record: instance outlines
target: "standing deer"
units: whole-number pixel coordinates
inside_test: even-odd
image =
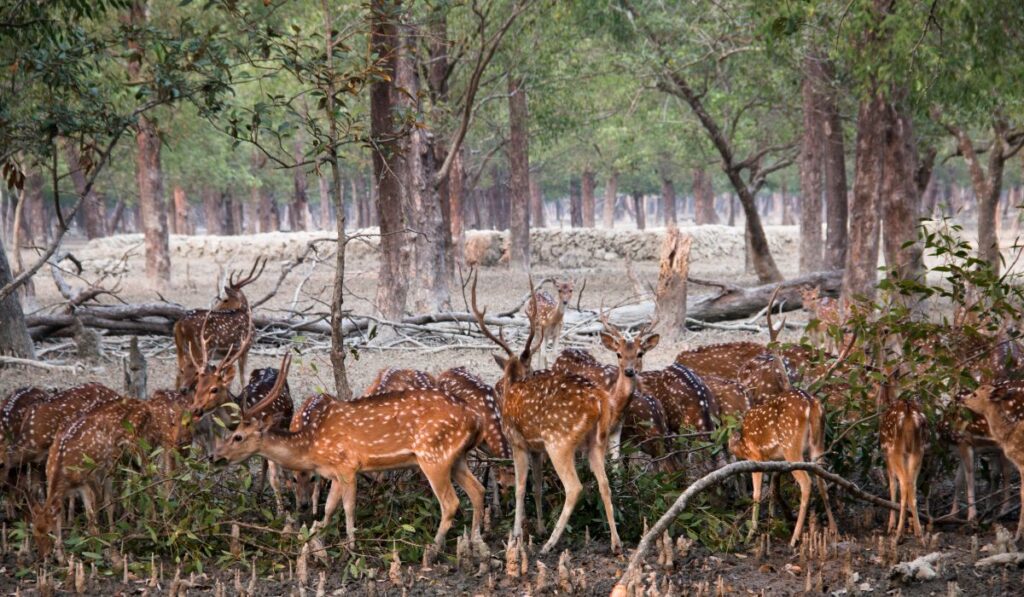
[[[898,483],[900,498],[900,507],[898,525],[895,511],[889,511],[888,532],[896,531],[896,540],[900,540],[905,524],[906,512],[909,507],[914,532],[917,537],[923,537],[917,506],[917,480],[922,466],[926,437],[927,421],[918,403],[911,399],[893,400],[889,383],[883,383],[880,388],[879,404],[884,407],[879,429],[880,444],[886,462],[891,502],[895,502]]]
[[[975,457],[990,456],[999,470],[1000,494],[1007,497],[1009,491],[1008,462],[1000,446],[992,439],[991,432],[985,417],[977,414],[966,414],[959,404],[954,404],[944,415],[940,425],[947,437],[956,443],[958,455],[960,460],[954,482],[954,494],[949,515],[958,515],[960,505],[958,498],[961,489],[966,493],[967,513],[967,521],[974,521],[977,517],[977,506],[975,494]],[[1024,395],[1011,395],[1004,399],[1005,406],[1010,406],[1006,411],[1024,414],[1024,405],[1017,407],[1016,402],[1024,402]],[[1004,500],[1004,510],[1008,506]]]
[[[711,392],[718,406],[719,414],[725,416],[741,417],[751,406],[749,395],[744,385],[735,381],[711,375],[702,375],[701,378]]]
[[[808,336],[816,347],[836,352],[839,348],[829,332],[830,329],[844,325],[844,320],[839,300],[822,296],[820,285],[816,286],[805,285],[800,290],[803,310],[809,313],[812,319],[817,321],[816,329],[810,330]]]
[[[442,517],[434,542],[434,550],[440,550],[458,507],[458,500],[452,485],[453,478],[467,493],[473,506],[472,539],[476,546],[485,549],[480,530],[484,500],[484,489],[470,471],[466,462],[466,454],[480,440],[480,420],[437,389],[379,394],[346,402],[327,400],[314,412],[310,421],[296,432],[278,429],[274,420],[245,416],[237,428],[216,450],[216,459],[238,463],[258,453],[288,469],[312,471],[332,480],[321,526],[326,526],[340,500],[345,512],[347,541],[354,542],[356,482],[358,473],[416,466],[425,474],[441,506]],[[287,374],[291,355],[285,355],[278,383],[263,402],[274,400]],[[257,412],[263,404],[252,408]]]
[[[62,545],[61,514],[64,499],[73,493],[78,493],[82,498],[91,534],[98,534],[96,523],[97,496],[112,496],[110,477],[124,453],[140,435],[149,418],[149,412],[140,401],[128,397],[103,404],[79,417],[66,427],[54,441],[48,452],[46,467],[47,486],[46,499],[42,507],[31,506],[33,537],[42,560],[47,558],[53,546],[50,534],[55,533],[58,545]],[[108,523],[112,524],[113,512],[108,509]]]
[[[536,323],[531,321],[530,332],[522,352],[517,356],[504,339],[493,334],[485,324],[485,312],[477,308],[477,278],[478,274],[472,277],[471,306],[481,332],[505,352],[505,357],[495,355],[495,360],[504,373],[495,388],[502,401],[503,425],[511,447],[516,479],[516,506],[513,536],[522,537],[526,482],[532,455],[535,466],[539,466],[542,452],[548,455],[566,492],[562,511],[550,537],[541,550],[547,554],[558,541],[581,494],[582,487],[575,469],[575,452],[581,449],[587,450],[590,469],[596,477],[610,530],[612,551],[621,552],[621,543],[616,528],[605,464],[609,435],[620,417],[635,386],[637,353],[657,343],[657,337],[625,341],[607,332],[602,335],[602,344],[619,353],[619,374],[614,390],[610,392],[580,376],[558,374],[547,370],[531,373],[530,361]],[[531,279],[530,295],[535,295]]]
[[[464,367],[457,367],[442,372],[436,379],[438,387],[448,395],[463,402],[483,423],[481,444],[492,457],[510,460],[512,456],[508,441],[502,429],[502,420],[495,394],[494,388]],[[508,468],[504,466],[497,469],[496,479],[499,485],[508,487],[514,485],[514,476]]]
[[[562,329],[565,310],[574,292],[575,280],[570,280],[564,282],[554,281],[557,297],[557,301],[544,291],[531,291],[530,299],[526,308],[526,314],[532,325],[539,329],[540,361],[542,367],[547,367],[547,343],[550,342],[552,352],[557,353]]]
[[[1024,382],[1004,382],[997,384],[984,384],[971,393],[961,397],[963,405],[978,414],[984,416],[990,429],[992,438],[1002,449],[1007,458],[1017,467],[1020,472],[1024,474],[1024,400],[1020,399],[1024,389]],[[1024,532],[1024,504],[1022,506],[1015,538],[1019,540]],[[1024,503],[1024,483],[1021,488],[1022,505]]]
[[[259,278],[266,266],[267,258],[257,258],[247,276],[236,278],[236,273],[231,274],[228,285],[224,287],[225,298],[219,301],[212,310],[198,309],[189,311],[173,325],[173,331],[176,349],[178,373],[176,384],[178,388],[187,388],[201,371],[196,360],[208,365],[208,352],[223,354],[244,347],[233,359],[238,365],[238,377],[240,385],[244,383],[249,343],[253,334],[253,326],[250,306],[242,289]]]
[[[783,460],[789,462],[803,462],[805,453],[809,451],[812,463],[824,453],[823,412],[819,401],[801,390],[793,390],[771,397],[749,410],[743,420],[741,427],[729,440],[729,449],[735,457],[754,461]],[[791,472],[801,489],[801,499],[799,513],[790,544],[794,547],[799,540],[809,506],[811,488],[811,480],[807,471],[797,471]],[[750,535],[755,533],[758,523],[763,474],[755,471],[752,475],[753,481],[753,520]],[[818,490],[824,502],[831,531],[836,528],[823,479],[817,478]]]
[[[215,365],[210,363],[210,356],[207,345],[210,338],[204,334],[200,334],[198,344],[198,360],[189,351],[188,356],[196,373],[188,392],[192,396],[191,411],[196,419],[232,400],[230,388],[235,376],[235,363],[240,361],[247,353],[251,343],[253,330],[250,316],[250,324],[242,329],[243,335],[220,362]],[[247,311],[247,317],[252,314]]]

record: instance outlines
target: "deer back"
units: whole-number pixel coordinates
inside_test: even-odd
[[[675,358],[675,362],[685,366],[702,376],[711,375],[728,379],[735,379],[743,365],[751,359],[764,351],[764,345],[752,342],[731,342],[704,346],[694,349],[680,352]]]
[[[599,424],[604,424],[606,431],[611,425],[610,415],[607,411],[608,392],[588,379],[573,374],[563,375],[543,369],[520,381],[510,384],[503,401],[502,413],[506,434],[511,441],[515,438],[533,449],[541,449],[545,443],[573,443],[579,446],[585,437]]]
[[[372,383],[364,390],[363,397],[378,393],[411,390],[418,389],[433,389],[438,387],[438,382],[432,375],[425,371],[411,369],[389,368],[380,370]]]
[[[49,399],[57,392],[53,389],[32,387],[23,387],[15,390],[7,396],[0,407],[0,438],[6,443],[11,441],[19,435],[28,415],[36,405]]]
[[[622,439],[638,446],[641,451],[655,458],[662,458],[667,452],[664,438],[671,433],[662,404],[655,398],[638,390],[633,396],[623,415],[622,426]]]
[[[617,379],[618,371],[616,367],[599,362],[591,353],[583,349],[572,348],[563,350],[551,365],[551,370],[557,373],[568,374],[575,374],[586,378],[610,391]]]
[[[279,369],[272,367],[253,370],[250,374],[250,379],[239,398],[238,402],[242,412],[249,416],[258,416],[268,418],[279,418],[282,425],[287,426],[294,414],[294,404],[287,380],[283,380],[283,385],[273,400],[261,407],[258,412],[253,409],[265,399],[277,383],[280,373]]]
[[[639,373],[639,382],[641,391],[652,396],[662,404],[669,429],[673,431],[685,428],[708,432],[714,429],[712,418],[713,396],[701,378],[688,368],[677,363],[665,369]]]
[[[786,392],[798,381],[791,364],[785,356],[779,357],[770,352],[763,352],[753,358],[741,367],[736,379],[740,383],[746,388],[754,404],[763,402],[766,398]]]
[[[739,417],[743,415],[751,406],[749,395],[744,385],[736,381],[730,380],[715,376],[700,376],[708,387],[717,403],[720,415]]]
[[[533,295],[527,305],[526,312],[528,319],[536,325],[542,328],[548,328],[561,318],[562,311],[558,307],[559,303],[547,293],[543,291],[537,291]]]
[[[738,458],[761,461],[786,458],[787,453],[802,452],[809,443],[813,416],[819,419],[815,423],[820,425],[821,407],[819,402],[804,391],[792,390],[768,398],[763,402],[754,406],[745,414],[740,430],[730,439],[730,451]]]
[[[879,426],[879,433],[880,445],[885,455],[923,454],[926,438],[927,420],[917,401],[905,399],[897,399],[888,403],[883,411]]]
[[[463,367],[457,367],[442,372],[437,378],[438,386],[447,394],[463,402],[475,414],[479,417],[483,425],[483,444],[494,457],[511,458],[511,452],[502,428],[501,416],[493,387],[488,385],[480,378]]]
[[[308,426],[316,426],[327,411],[331,403],[336,401],[335,397],[324,393],[320,393],[309,398],[303,403],[302,408],[294,412],[288,428],[293,432],[297,432]]]
[[[9,443],[10,464],[43,462],[51,445],[61,430],[79,416],[88,412],[101,405],[121,399],[121,395],[108,387],[95,383],[90,383],[63,390],[30,405],[22,420],[20,428],[16,429]]]
[[[167,449],[177,448],[189,444],[192,440],[191,426],[185,423],[184,418],[190,404],[190,398],[186,394],[171,390],[156,390],[148,400],[142,401],[141,405],[148,413],[148,420],[145,430],[147,439]]]

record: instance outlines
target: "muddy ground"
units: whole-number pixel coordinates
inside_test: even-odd
[[[677,553],[672,571],[657,569],[653,555],[645,579],[654,571],[660,592],[670,580],[674,594],[790,594],[804,592],[809,582],[812,592],[932,594],[1020,594],[1023,573],[1016,569],[974,569],[976,554],[972,541],[983,546],[994,541],[992,528],[938,527],[924,545],[909,539],[894,552],[888,541],[878,542],[884,519],[851,502],[839,516],[841,534],[823,561],[786,547],[787,531],[780,526],[767,555],[760,557],[753,545],[741,545],[734,553],[713,553],[697,543],[685,555]],[[527,572],[517,578],[506,575],[503,536],[487,536],[493,559],[462,572],[454,565],[455,532],[449,535],[447,555],[427,571],[414,564],[404,566],[404,587],[388,579],[388,570],[380,564],[374,580],[351,580],[341,562],[311,565],[308,584],[303,589],[287,572],[257,582],[258,595],[317,594],[319,573],[323,572],[325,594],[455,595],[498,594],[517,595],[559,591],[559,554],[530,554]],[[478,338],[461,340],[459,345],[391,340],[357,344],[358,358],[349,359],[349,377],[356,392],[366,386],[381,367],[398,366],[440,371],[453,366],[465,365],[492,383],[500,373],[491,358],[492,348]],[[620,259],[601,259],[571,270],[546,263],[533,269],[534,279],[565,275],[587,280],[581,308],[628,303],[636,299]],[[125,338],[107,338],[105,357],[76,374],[0,368],[0,395],[24,385],[66,386],[92,380],[119,387]],[[161,296],[187,306],[207,307],[215,293],[218,278],[228,269],[247,266],[249,260],[235,259],[219,264],[212,257],[177,257],[173,264],[173,286]],[[570,577],[577,594],[607,594],[625,567],[625,559],[611,555],[603,538],[584,546],[578,537],[570,540]],[[270,310],[292,308],[319,311],[328,298],[332,264],[328,259],[314,267],[302,266],[265,307]],[[293,395],[300,400],[314,392],[334,388],[324,343],[318,338],[297,338],[302,356],[293,363],[290,381]],[[118,296],[128,302],[159,301],[160,295],[144,280],[140,248],[119,265],[107,254],[83,259],[85,279],[95,280],[102,268],[124,274]],[[497,266],[481,270],[479,301],[493,313],[514,307],[527,290],[526,277]],[[346,301],[358,315],[371,312],[376,285],[376,261],[366,254],[349,260]],[[644,360],[646,368],[664,367],[682,348],[737,339],[768,340],[765,333],[709,330],[694,332],[679,342],[664,342]],[[743,253],[727,252],[694,259],[690,275],[747,285],[755,282],[754,276],[743,271]],[[149,389],[171,386],[175,371],[174,349],[168,338],[145,338],[141,344],[149,360]],[[172,583],[173,565],[167,561],[158,587],[148,587],[147,575],[126,585],[100,576],[87,580],[87,594],[166,594]],[[9,552],[1,558],[0,588],[5,594],[37,592],[35,568]],[[889,580],[890,565],[936,551],[948,554],[931,581]],[[218,580],[233,595],[236,570],[207,568],[207,575],[192,578],[188,594],[214,594]],[[52,306],[61,300],[50,277],[39,275],[29,310]],[[278,346],[263,344],[250,352],[249,368],[276,366],[281,355]],[[796,275],[796,243],[782,243],[775,256],[785,276]],[[76,359],[67,340],[41,343],[45,358],[70,362]],[[246,291],[250,297],[261,296],[271,288],[281,264],[272,260],[264,276]],[[654,283],[658,264],[643,260],[634,264],[641,281]],[[53,580],[60,592],[72,589],[59,566]],[[72,241],[67,248],[82,255],[92,255],[84,243]],[[586,346],[605,361],[609,356],[596,342]],[[454,309],[465,310],[458,287],[453,295]],[[239,566],[242,586],[249,585],[249,569]],[[467,519],[460,513],[453,531],[460,530]],[[692,285],[691,295],[713,290]],[[736,520],[750,513],[737,505]],[[805,315],[789,314],[789,322],[799,322]],[[538,573],[538,559],[546,566],[546,574]],[[791,340],[799,334],[791,330],[785,333]],[[584,475],[589,492],[594,481]],[[261,251],[274,257],[273,246]],[[627,542],[627,555],[636,546]]]

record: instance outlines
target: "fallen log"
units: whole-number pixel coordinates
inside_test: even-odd
[[[744,318],[756,314],[766,306],[778,283],[773,283],[749,288],[738,287],[725,284],[719,287],[721,291],[712,296],[699,298],[688,304],[687,315],[692,318],[710,322]],[[800,289],[805,286],[820,286],[823,296],[838,296],[842,280],[842,269],[832,271],[816,272],[782,282],[777,299],[783,310],[793,310],[802,307]]]

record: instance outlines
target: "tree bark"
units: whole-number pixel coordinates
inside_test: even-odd
[[[664,174],[661,178],[662,212],[665,226],[667,227],[676,225],[677,221],[677,208],[676,193],[673,181]]]
[[[613,229],[615,223],[616,203],[618,187],[618,172],[612,169],[605,184],[604,191],[603,220],[603,226],[607,229]]]
[[[221,193],[215,188],[211,186],[204,186],[201,191],[206,233],[208,235],[220,235],[224,234],[225,209]]]
[[[173,218],[175,223],[174,228],[175,233],[183,235],[187,235],[194,234],[189,216],[189,206],[184,189],[176,185],[173,189],[173,207],[174,211]]]
[[[911,116],[902,105],[906,92],[901,90],[896,98],[891,98],[886,107],[887,129],[884,141],[882,187],[883,247],[887,268],[901,279],[916,279],[924,274],[923,247],[917,234],[920,205],[920,191],[917,185],[917,179],[919,163]]]
[[[842,295],[847,302],[859,295],[871,300],[875,297],[879,244],[879,200],[882,184],[882,154],[887,125],[885,100],[877,91],[873,96],[861,100],[858,112],[855,169],[853,195],[849,207],[849,218],[855,225],[850,227],[842,288]]]
[[[102,201],[94,190],[90,189],[83,198],[80,210],[80,220],[85,237],[90,240],[106,236],[105,225],[105,218]],[[86,190],[87,180],[85,169],[86,165],[81,162],[80,152],[73,142],[65,139],[63,143],[72,181],[76,191],[81,197]]]
[[[660,255],[660,265],[657,289],[655,295],[655,314],[663,334],[670,340],[680,340],[686,332],[687,300],[687,278],[689,271],[689,259],[692,240],[691,236],[680,233],[679,229],[671,224],[663,242]]]
[[[308,193],[308,184],[305,169],[297,166],[293,171],[293,198],[290,209],[292,231],[305,231],[311,229]],[[296,163],[302,162],[304,158],[303,144],[300,136],[296,136],[294,144],[294,156]]]
[[[402,246],[405,241],[402,231],[404,227],[402,200],[402,185],[399,175],[402,165],[400,149],[392,121],[393,110],[397,105],[399,90],[395,88],[398,42],[396,27],[391,16],[400,6],[400,0],[371,0],[371,50],[386,78],[379,77],[370,85],[371,115],[371,136],[374,140],[373,171],[377,194],[377,210],[381,236],[380,246],[381,254],[376,300],[376,306],[381,316],[390,320],[397,320],[404,314],[407,296],[407,281],[402,272]]]
[[[714,204],[714,197],[711,179],[703,167],[698,167],[693,169],[693,178],[692,191],[694,198],[694,217],[696,225],[718,224],[718,219]],[[733,220],[733,211],[730,205],[730,220]]]
[[[509,263],[515,269],[521,271],[530,271],[529,231],[530,227],[529,209],[530,203],[528,136],[528,110],[526,93],[521,77],[510,76],[508,80],[510,133],[508,151],[510,174],[511,209],[509,243]]]
[[[632,196],[636,225],[638,230],[646,230],[646,209],[643,192],[633,191]]]
[[[539,180],[540,176],[540,172],[538,171],[529,177],[530,197],[530,208],[531,212],[530,219],[531,227],[538,228],[542,228],[546,226],[544,209],[544,201],[541,186]]]
[[[145,114],[139,114],[136,126],[136,174],[139,193],[139,202],[145,246],[147,277],[161,288],[169,285],[171,273],[166,201],[164,195],[163,176],[161,164],[161,142],[155,122]],[[132,35],[128,43],[132,53],[128,63],[128,73],[130,81],[140,81],[144,49]],[[130,7],[130,23],[134,30],[142,29],[147,23],[147,8],[145,0],[135,0]]]
[[[452,256],[455,264],[461,267],[465,264],[465,193],[466,189],[465,180],[465,174],[463,166],[463,152],[459,151],[453,159],[448,185],[450,217],[449,216],[450,236],[452,240]]]
[[[831,83],[832,73],[831,62],[822,62],[824,73],[829,82],[823,86],[821,105],[823,112],[822,130],[824,151],[824,184],[826,219],[826,234],[824,264],[827,269],[840,269],[845,265],[848,239],[848,198],[843,127],[835,90]]]
[[[34,347],[27,328],[18,293],[13,292],[0,301],[0,355],[31,359],[35,358]],[[0,289],[13,281],[13,276],[2,241],[0,241]]]
[[[593,228],[595,225],[595,179],[593,171],[589,168],[585,168],[582,174],[581,185],[581,209],[582,223],[583,227]]]
[[[320,220],[320,229],[326,231],[334,229],[331,218],[331,199],[328,178],[322,173],[317,177],[320,202],[319,206]],[[356,221],[359,222],[358,211],[359,205],[353,195],[351,202],[357,214]]]
[[[572,227],[577,228],[583,226],[582,202],[581,191],[581,183],[579,179],[571,176],[569,184],[569,194],[570,222]]]
[[[23,225],[28,233],[21,243],[24,248],[34,244],[43,245],[47,243],[49,238],[44,206],[43,187],[43,177],[38,167],[34,165],[27,165],[23,197],[25,204],[23,208]]]
[[[806,273],[821,269],[823,262],[822,213],[822,178],[824,163],[822,152],[824,138],[821,105],[821,95],[818,89],[821,76],[818,57],[810,53],[804,60],[804,78],[801,89],[803,106],[803,128],[799,166],[801,202],[799,272]]]

